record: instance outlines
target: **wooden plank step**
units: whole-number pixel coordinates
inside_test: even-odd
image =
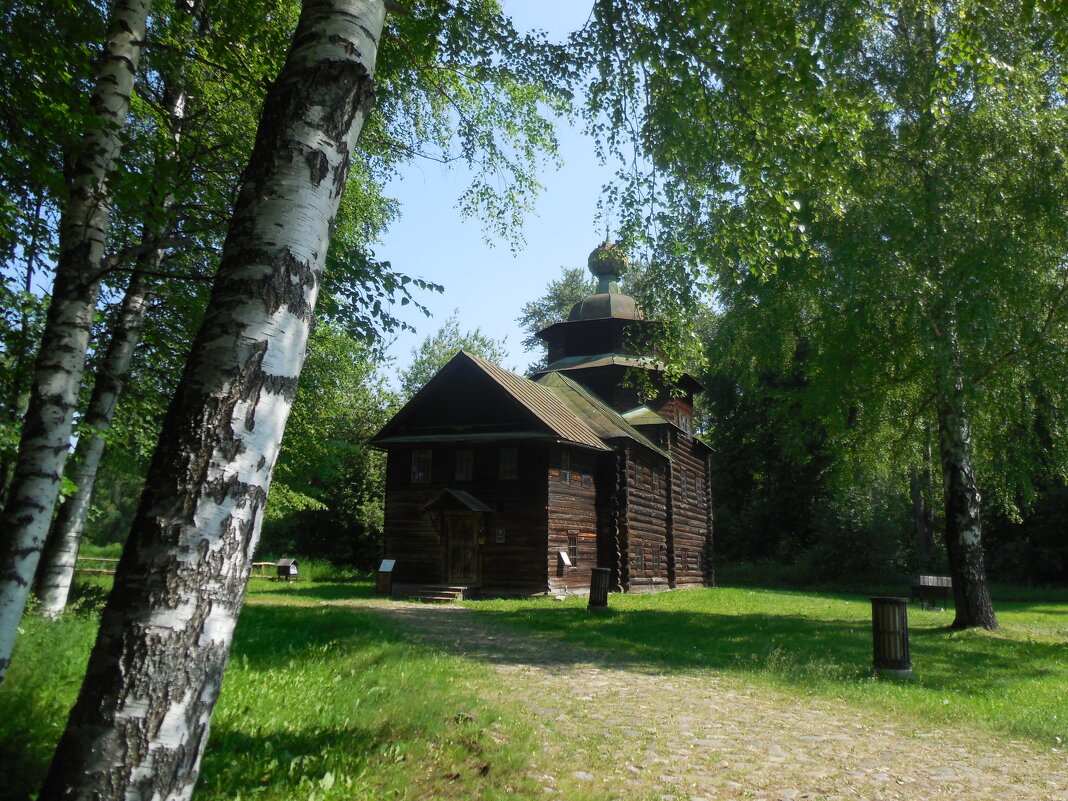
[[[440,603],[445,603],[462,600],[471,587],[464,585],[425,585],[410,593],[409,598],[416,601]]]

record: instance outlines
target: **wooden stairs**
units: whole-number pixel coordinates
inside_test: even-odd
[[[409,596],[410,600],[428,603],[449,603],[469,597],[469,592],[477,588],[458,585],[426,585],[414,591]]]

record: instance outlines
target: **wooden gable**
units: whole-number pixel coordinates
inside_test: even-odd
[[[492,440],[515,438],[563,441],[605,452],[611,450],[590,427],[576,418],[560,400],[545,388],[461,350],[394,416],[372,441],[376,447],[405,443]]]

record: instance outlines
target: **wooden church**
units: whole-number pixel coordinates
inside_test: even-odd
[[[632,298],[619,292],[617,281],[627,262],[621,249],[607,241],[591,253],[588,265],[598,281],[597,292],[575,306],[567,319],[537,333],[548,345],[548,367],[527,379],[461,350],[381,429],[372,444],[388,452],[384,557],[394,560],[393,593],[410,594],[424,587],[453,586],[469,597],[588,593],[592,567],[610,568],[612,588],[631,593],[713,584],[711,505],[708,472],[709,449],[693,435],[693,396],[702,386],[688,374],[671,383],[650,351],[653,321],[644,320]]]

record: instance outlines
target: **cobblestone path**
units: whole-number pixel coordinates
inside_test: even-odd
[[[1040,748],[1033,743],[908,723],[898,718],[863,713],[829,702],[778,696],[714,673],[657,672],[636,664],[614,663],[612,654],[565,645],[541,636],[502,629],[460,606],[373,601],[366,606],[405,623],[427,640],[450,651],[489,663],[501,678],[496,690],[504,699],[526,699],[544,746],[536,758],[547,799],[568,799],[578,795],[607,798],[694,801],[718,799],[791,800],[967,799],[971,801],[1068,801],[1068,749]]]

